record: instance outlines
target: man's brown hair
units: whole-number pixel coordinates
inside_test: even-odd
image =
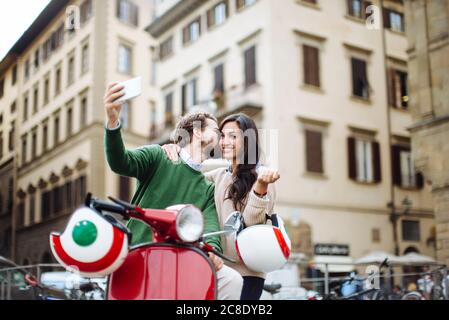
[[[193,136],[193,129],[196,127],[200,127],[203,131],[206,125],[206,120],[209,119],[217,122],[217,120],[212,114],[205,112],[196,112],[187,114],[183,116],[177,124],[174,132],[172,138],[173,142],[177,144],[181,147],[185,147],[191,140]]]

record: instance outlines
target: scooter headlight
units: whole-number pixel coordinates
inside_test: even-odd
[[[176,220],[176,230],[178,235],[180,239],[186,242],[193,242],[197,241],[201,237],[203,233],[204,225],[203,216],[201,210],[193,206],[187,206],[178,213]]]

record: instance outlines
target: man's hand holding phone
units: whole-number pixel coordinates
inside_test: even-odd
[[[111,129],[117,126],[122,106],[122,102],[117,102],[117,100],[125,95],[124,86],[120,85],[116,83],[109,84],[104,97],[104,102],[107,119],[107,129]]]
[[[107,117],[107,127],[111,129],[116,127],[118,123],[121,109],[124,102],[140,95],[141,93],[141,77],[136,77],[136,78],[119,83],[113,83],[109,84],[104,97],[104,101],[105,109]]]

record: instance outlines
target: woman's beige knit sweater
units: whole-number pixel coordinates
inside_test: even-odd
[[[232,200],[226,199],[228,195],[228,189],[233,181],[232,173],[226,168],[221,168],[205,173],[206,177],[215,183],[215,201],[219,222],[222,229],[224,227],[224,223],[228,216],[235,211]],[[258,196],[252,191],[248,194],[245,207],[242,212],[245,223],[247,227],[259,224],[264,224],[266,219],[265,214],[272,215],[275,199],[275,190],[273,184],[269,184],[268,193],[266,197],[262,198]],[[236,264],[225,261],[225,264],[235,269],[243,276],[255,276],[265,278],[265,274],[249,270],[239,258],[236,250],[233,236],[223,236],[221,240],[222,248],[225,255],[238,261]]]

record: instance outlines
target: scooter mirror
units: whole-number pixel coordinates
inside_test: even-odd
[[[236,232],[238,232],[241,228],[243,224],[243,216],[237,210],[229,215],[224,224],[224,231],[231,233]]]

